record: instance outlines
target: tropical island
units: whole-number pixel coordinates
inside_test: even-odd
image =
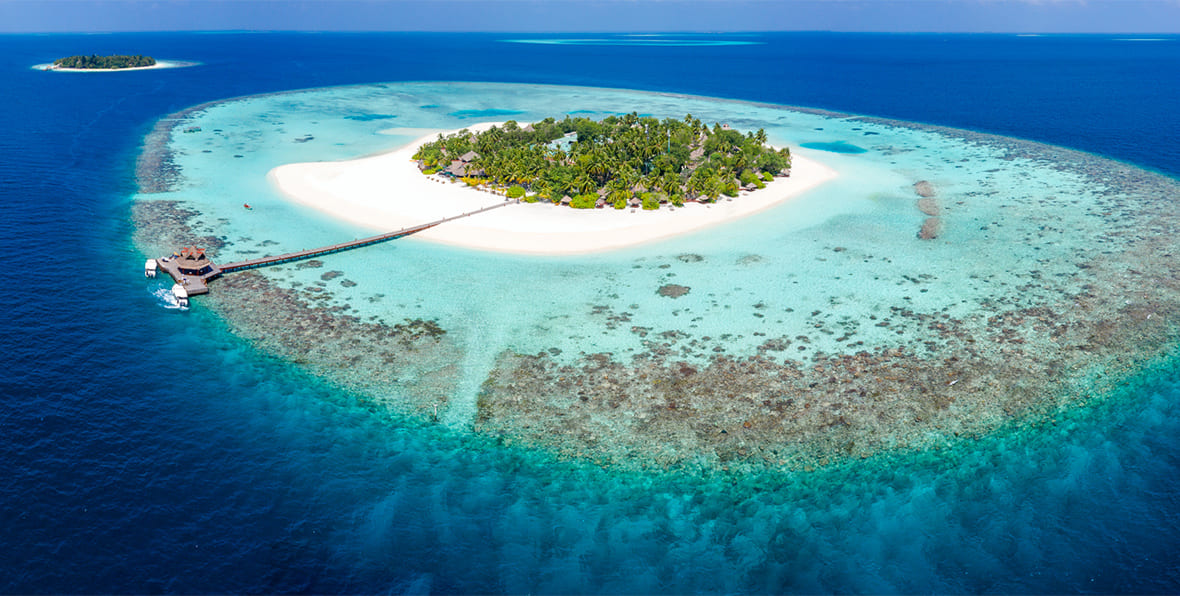
[[[599,197],[597,188],[625,189],[627,209],[558,209],[549,203],[557,196],[559,205],[567,194],[566,189],[546,184],[568,177],[585,185],[587,178],[579,176],[582,163],[575,158],[571,167],[569,153],[578,151],[571,137],[563,140],[564,163],[541,162],[553,167],[566,166],[532,180],[499,175],[491,157],[477,156],[475,141],[484,130],[499,129],[501,134],[521,126],[504,122],[477,123],[457,131],[432,132],[390,152],[341,161],[317,161],[282,165],[268,172],[268,179],[285,198],[339,219],[382,233],[475,211],[516,197],[522,200],[510,207],[456,220],[418,233],[414,237],[475,249],[534,254],[575,254],[611,250],[667,238],[732,221],[781,204],[837,177],[836,171],[817,160],[791,152],[774,152],[790,160],[769,183],[762,177],[763,190],[739,193],[739,198],[712,200],[707,192],[735,189],[722,183],[690,199],[689,190],[682,191],[683,207],[659,208],[666,189],[650,183],[667,177],[655,175],[665,153],[684,153],[666,133],[662,143],[646,143],[648,157],[639,162],[608,161],[610,172],[586,170],[592,185],[573,194],[592,194],[594,202],[579,199],[577,206],[596,206],[610,196]],[[733,147],[706,160],[704,146],[693,148],[675,180],[700,181],[710,169],[721,180],[720,168],[725,160],[750,155]],[[696,128],[715,143],[740,137],[744,148],[746,134],[705,132],[703,125]],[[621,142],[603,141],[598,150],[605,153]],[[392,134],[421,134],[420,129],[391,129]],[[537,153],[541,148],[523,145],[517,153]],[[443,147],[461,159],[447,161],[441,152]],[[442,147],[421,151],[423,147],[443,140]],[[426,165],[424,156],[438,152],[431,165]],[[641,210],[645,192],[652,210]],[[521,159],[520,163],[539,164]]]
[[[653,211],[665,203],[679,208],[687,202],[712,203],[722,196],[737,197],[740,191],[762,189],[777,176],[790,176],[791,152],[768,147],[765,130],[742,133],[718,122],[709,127],[689,113],[682,119],[643,117],[633,113],[597,121],[582,117],[550,118],[521,127],[515,120],[477,132],[466,129],[422,144],[413,156],[423,174],[438,174],[466,182],[470,186],[489,186],[511,198],[532,202],[545,201],[580,209],[641,207]]]
[[[106,56],[88,55],[76,55],[57,59],[52,63],[51,68],[58,69],[99,70],[115,70],[135,68],[144,68],[156,66],[157,62],[152,56],[132,55],[114,55]]]

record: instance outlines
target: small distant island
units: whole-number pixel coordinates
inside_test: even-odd
[[[742,133],[718,122],[709,127],[690,114],[681,119],[658,119],[633,113],[597,121],[582,117],[549,118],[522,127],[513,120],[477,133],[466,130],[423,144],[413,156],[423,174],[438,174],[463,181],[472,186],[491,186],[508,196],[529,202],[546,201],[579,209],[640,207],[654,211],[664,204],[680,207],[687,201],[710,203],[722,196],[737,197],[740,191],[763,188],[777,176],[790,176],[791,152],[768,147],[765,130]]]
[[[91,55],[87,56],[77,55],[58,59],[53,62],[51,68],[64,69],[95,70],[113,70],[133,68],[143,68],[155,66],[157,62],[153,57],[138,55],[117,55],[103,56]]]

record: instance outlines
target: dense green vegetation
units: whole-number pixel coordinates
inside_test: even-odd
[[[518,196],[527,191],[526,201],[544,200],[580,208],[592,208],[600,204],[623,208],[634,202],[646,209],[658,209],[661,204],[683,205],[685,201],[712,202],[722,195],[736,196],[741,188],[761,188],[776,175],[789,175],[790,157],[788,149],[776,150],[766,145],[764,130],[744,134],[716,123],[710,128],[688,114],[682,120],[641,117],[634,113],[596,121],[586,118],[548,119],[522,127],[513,121],[477,134],[466,130],[424,144],[414,156],[424,173],[442,173],[460,178],[473,185],[488,184]]]
[[[149,56],[137,55],[133,56],[123,55],[99,56],[94,55],[86,56],[77,55],[55,60],[54,65],[61,68],[86,69],[117,69],[152,66],[156,64],[156,60]]]

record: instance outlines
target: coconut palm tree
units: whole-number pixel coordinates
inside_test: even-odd
[[[614,164],[613,158],[606,150],[596,149],[590,155],[590,161],[588,167],[588,173],[600,182],[604,182],[608,179]]]
[[[584,194],[594,192],[598,187],[598,185],[592,177],[586,172],[580,172],[576,178],[572,181],[572,187],[580,194]]]

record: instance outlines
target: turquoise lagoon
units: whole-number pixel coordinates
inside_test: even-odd
[[[1106,406],[1122,385],[1175,345],[1177,256],[1169,239],[1176,230],[1176,209],[1159,198],[1177,195],[1174,180],[1092,155],[1006,138],[859,116],[707,98],[607,89],[475,83],[396,83],[318,89],[236,99],[199,106],[158,124],[140,161],[143,192],[136,197],[139,246],[152,255],[186,244],[210,245],[219,263],[313,247],[373,234],[294,204],[273,189],[265,176],[275,166],[297,162],[350,159],[397,148],[425,134],[492,120],[532,121],[570,113],[595,117],[634,112],[678,119],[686,113],[743,130],[765,129],[771,142],[836,168],[840,177],[769,211],[667,241],[581,256],[541,257],[466,250],[410,238],[305,263],[225,276],[198,302],[244,339],[343,388],[371,409],[494,449],[519,447],[550,462],[742,476],[755,487],[772,473],[822,469],[824,474],[886,474],[893,457],[972,464],[976,441],[1010,441],[1013,432],[1062,433],[1072,419]],[[783,524],[796,523],[776,504],[752,509]],[[936,195],[920,208],[915,183],[932,184]],[[650,507],[686,508],[679,496]],[[918,238],[933,217],[937,238]],[[688,288],[676,298],[659,291],[672,285]],[[716,540],[699,535],[703,548],[717,547]],[[861,469],[865,458],[884,465]]]

